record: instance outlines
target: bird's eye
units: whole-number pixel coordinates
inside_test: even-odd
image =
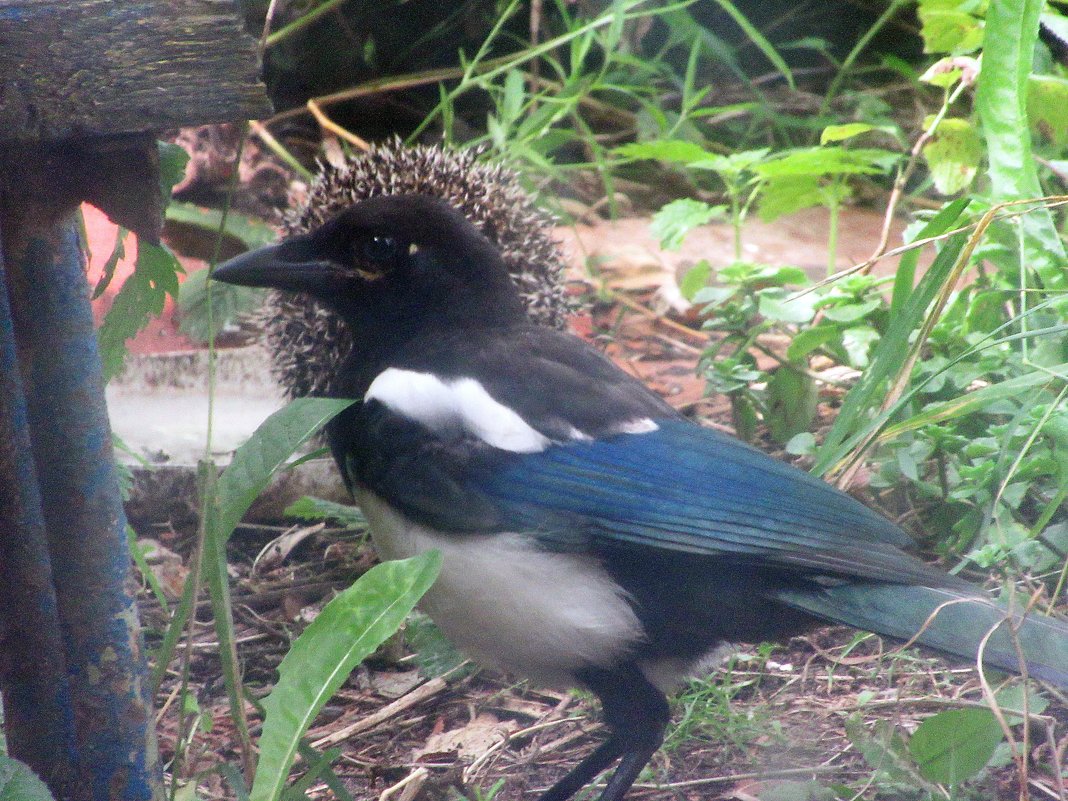
[[[372,235],[363,242],[363,255],[369,260],[373,262],[385,262],[389,261],[395,257],[398,251],[398,244],[396,239],[390,236],[382,235]]]

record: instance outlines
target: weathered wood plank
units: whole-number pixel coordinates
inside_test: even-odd
[[[233,0],[0,0],[0,141],[44,141],[105,134],[164,130],[193,124],[253,118],[269,113],[270,107],[259,79],[255,40],[244,30],[237,5]]]

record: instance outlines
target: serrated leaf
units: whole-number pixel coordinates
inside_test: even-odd
[[[875,174],[884,173],[900,158],[899,154],[876,148],[859,148],[851,149],[835,146],[823,146],[793,150],[779,158],[766,161],[754,167],[753,171],[766,178],[775,178],[791,176],[827,176],[857,174]]]
[[[158,141],[157,145],[159,160],[160,188],[165,209],[170,200],[173,187],[184,178],[186,166],[189,160],[189,156],[183,148],[175,144]]]
[[[983,44],[983,25],[982,21],[965,12],[951,8],[931,8],[933,4],[922,3],[917,13],[921,22],[921,36],[924,42],[924,53],[964,54],[973,52]]]
[[[219,478],[217,487],[218,507],[213,523],[217,528],[220,542],[225,542],[251,504],[267,485],[273,473],[289,459],[295,451],[332,418],[357,401],[351,400],[319,398],[298,398],[270,416],[257,428],[250,439],[236,450],[230,464]]]
[[[695,228],[708,223],[714,218],[723,216],[724,206],[713,206],[698,200],[683,198],[671,202],[664,206],[653,216],[650,227],[652,232],[659,240],[662,248],[668,250],[677,250],[688,233]]]
[[[184,272],[179,262],[167,248],[139,240],[136,266],[117,293],[98,331],[98,343],[103,364],[104,380],[109,380],[121,370],[126,351],[125,342],[136,335],[148,322],[151,317],[160,315],[164,309],[166,296],[177,297],[179,289],[178,274]]]
[[[976,175],[982,154],[982,144],[979,134],[969,121],[956,118],[943,119],[933,137],[922,149],[937,190],[944,195],[956,194],[969,186]]]
[[[178,308],[180,312],[179,330],[196,341],[207,342],[212,330],[219,331],[242,315],[250,313],[262,305],[267,294],[265,289],[208,281],[208,268],[191,272],[180,286],[178,298]],[[210,283],[212,317],[209,324],[208,313],[208,287]]]
[[[812,294],[796,295],[778,287],[772,287],[758,292],[758,307],[761,315],[769,319],[786,323],[805,323],[812,319],[815,312],[814,307],[815,298]]]
[[[870,123],[850,123],[826,126],[820,135],[820,144],[824,145],[828,143],[842,141],[878,128]]]
[[[725,155],[717,154],[709,158],[691,163],[689,166],[694,169],[708,170],[729,178],[734,178],[746,170],[750,170],[765,159],[770,151],[769,147],[760,149],[748,150]]]
[[[716,155],[691,142],[680,140],[657,140],[648,142],[630,143],[615,149],[616,154],[625,158],[658,160],[676,163],[687,164],[694,162],[713,159]]]
[[[864,301],[829,305],[823,308],[823,315],[826,319],[836,322],[850,323],[865,317],[884,303],[878,297]]]
[[[285,508],[283,514],[288,517],[295,517],[307,520],[333,520],[346,527],[362,527],[367,525],[366,519],[359,507],[335,502],[310,496],[304,496]]]
[[[0,801],[54,801],[52,794],[42,780],[25,764],[4,754],[0,754]]]
[[[974,776],[987,765],[1004,735],[993,713],[987,709],[957,709],[939,713],[923,721],[909,740],[909,750],[916,762],[923,777],[937,783],[956,785]]]
[[[799,175],[797,176],[782,176],[768,180],[760,196],[759,214],[761,221],[770,222],[784,215],[817,205],[821,203],[819,176]]]
[[[279,666],[279,680],[264,702],[265,718],[259,743],[260,757],[250,796],[250,801],[277,801],[294,760],[301,738],[324,705],[345,680],[354,666],[370,654],[395,631],[435,579],[440,568],[440,553],[433,551],[402,561],[392,561],[375,566],[349,588],[330,601],[295,642]]]

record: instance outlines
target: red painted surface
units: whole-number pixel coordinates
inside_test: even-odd
[[[199,347],[180,332],[175,315],[175,302],[168,296],[163,316],[152,319],[138,335],[126,344],[131,354],[160,353],[195,350]],[[102,275],[104,266],[113,252],[116,240],[117,228],[103,213],[86,203],[82,208],[88,242],[90,257],[87,274],[90,287],[94,289]],[[116,267],[114,276],[103,295],[92,302],[94,319],[97,325],[103,320],[124,280],[133,272],[137,250],[136,238],[129,233],[125,240],[125,256]],[[187,273],[207,267],[203,261],[176,254]]]

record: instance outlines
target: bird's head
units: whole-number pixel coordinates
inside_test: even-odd
[[[509,325],[525,320],[522,304],[496,248],[462,214],[438,198],[422,195],[394,195],[369,198],[334,216],[317,229],[231,259],[214,270],[213,279],[227,283],[280,289],[312,295],[337,311],[356,329],[370,324],[409,325],[430,320],[461,321],[466,325]]]

